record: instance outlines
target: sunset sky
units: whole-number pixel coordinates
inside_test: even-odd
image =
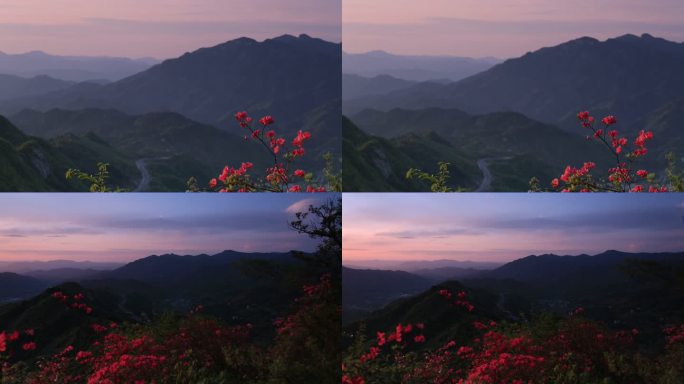
[[[684,196],[680,194],[509,194],[503,193],[481,194],[355,194],[344,194],[343,237],[343,259],[345,264],[360,260],[430,260],[443,259],[505,262],[533,254],[553,253],[575,255],[583,253],[594,254],[611,249],[632,252],[684,251]]]
[[[515,57],[544,46],[552,46],[582,36],[590,36],[603,39],[628,33],[637,34],[648,33],[680,42],[684,40],[684,2],[680,0],[584,0],[562,1],[536,0],[436,0],[425,1],[367,0],[344,0],[343,15],[343,38],[345,51],[355,53],[379,49],[398,54],[447,55],[477,57],[492,56],[502,58]]]
[[[317,205],[334,196],[326,194],[311,196],[292,194],[246,194],[228,196],[223,194],[159,194],[0,194],[0,261],[65,259],[81,261],[129,261],[154,254],[173,253],[183,254],[216,253],[228,249],[249,252],[261,252],[298,250],[313,251],[317,242],[288,228],[287,223],[294,219],[294,213],[306,209],[310,204]]]
[[[284,34],[298,35],[304,33],[335,42],[341,42],[341,0],[132,0],[0,0],[0,52],[19,53],[36,50],[42,50],[52,54],[69,55],[94,55],[167,58],[174,57],[201,47],[212,46],[238,37],[247,36],[260,40]]]

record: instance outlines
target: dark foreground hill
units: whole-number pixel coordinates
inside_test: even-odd
[[[0,272],[0,302],[10,301],[32,296],[47,288],[47,284],[40,280],[32,277],[6,272]]]
[[[357,318],[390,302],[399,298],[412,296],[430,287],[431,282],[423,277],[403,271],[390,271],[366,269],[357,269],[342,267],[342,303],[344,310],[344,322]]]
[[[250,324],[259,340],[270,340],[274,335],[273,322],[288,313],[296,297],[300,296],[303,285],[316,283],[324,271],[306,263],[289,253],[245,253],[233,251],[226,251],[213,255],[182,256],[170,254],[143,258],[110,271],[81,270],[82,276],[73,275],[77,282],[66,282],[42,292],[50,281],[11,274],[0,274],[0,290],[27,294],[0,306],[0,320],[3,330],[40,329],[35,340],[40,347],[39,354],[55,353],[68,345],[76,347],[89,344],[99,336],[92,323],[109,327],[110,322],[142,324],[158,321],[166,316],[185,316],[200,305],[204,314],[217,317],[227,324]],[[66,300],[54,295],[56,291],[66,294]]]
[[[527,321],[544,313],[564,317],[578,308],[583,308],[587,316],[619,329],[638,329],[653,340],[660,339],[663,326],[684,322],[684,311],[680,304],[684,298],[684,253],[631,253],[616,251],[607,251],[597,255],[561,256],[551,254],[525,257],[506,264],[492,271],[482,271],[478,276],[461,278],[460,283],[450,282],[441,284],[453,284],[472,293],[473,301],[479,301],[479,307],[484,307],[484,313],[492,319],[506,319],[514,322]],[[391,329],[392,324],[423,321],[441,324],[438,328],[458,326],[460,317],[440,320],[441,313],[452,310],[437,298],[437,288],[433,288],[418,295],[398,300],[373,313],[367,314],[363,321],[369,325],[368,329]]]

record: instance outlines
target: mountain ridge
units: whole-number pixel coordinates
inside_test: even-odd
[[[630,134],[644,128],[639,121],[675,98],[681,98],[681,90],[684,86],[684,77],[680,69],[684,64],[684,43],[678,43],[644,34],[639,37],[630,34],[601,41],[588,37],[577,38],[551,47],[544,47],[516,58],[509,59],[487,70],[454,83],[443,85],[422,83],[377,97],[366,97],[346,102],[343,109],[346,114],[352,115],[365,108],[388,110],[396,107],[415,109],[430,107],[456,108],[475,114],[503,111],[516,111],[536,120],[554,124],[578,135],[583,132],[577,126],[576,112],[587,109],[596,116],[612,114],[618,117],[618,129]]]

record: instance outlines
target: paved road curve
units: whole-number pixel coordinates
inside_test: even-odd
[[[488,162],[493,161],[508,160],[512,157],[499,157],[495,158],[482,158],[477,161],[477,165],[483,175],[483,179],[479,187],[474,192],[485,192],[490,190],[493,179],[491,172],[488,167]]]
[[[141,180],[138,185],[132,192],[144,192],[149,190],[149,186],[151,181],[151,176],[147,167],[147,161],[163,160],[167,160],[171,157],[159,157],[157,158],[145,158],[136,160],[136,166],[141,174]]]

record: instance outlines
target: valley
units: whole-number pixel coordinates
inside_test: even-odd
[[[30,78],[7,75],[0,76],[0,113],[8,119],[2,124],[10,124],[22,134],[47,140],[51,152],[67,151],[64,161],[48,160],[39,164],[28,154],[19,154],[17,160],[5,163],[6,170],[0,176],[3,189],[13,191],[50,190],[59,191],[84,190],[82,185],[59,180],[72,167],[92,173],[97,162],[109,163],[112,184],[127,190],[143,189],[151,191],[184,191],[188,180],[193,176],[202,187],[225,166],[249,161],[259,168],[269,166],[267,157],[253,154],[259,150],[253,143],[244,143],[242,131],[232,116],[239,111],[275,116],[278,131],[286,137],[294,136],[298,130],[310,131],[314,138],[301,166],[321,171],[324,166],[323,154],[331,153],[335,159],[340,155],[339,140],[340,84],[340,45],[304,35],[298,36],[284,35],[261,42],[247,38],[240,38],[216,46],[187,53],[181,57],[160,62],[129,76],[106,82],[60,80],[45,76]],[[13,182],[16,172],[27,176],[33,184]],[[82,152],[59,146],[77,141]],[[143,168],[143,159],[157,159]],[[17,140],[11,140],[15,152],[19,149]],[[6,132],[0,139],[11,139]]]
[[[684,64],[684,44],[670,41],[647,34],[639,36],[629,34],[601,41],[587,36],[530,52],[522,56],[506,60],[457,80],[443,81],[417,81],[386,73],[373,73],[373,78],[361,78],[356,65],[343,66],[343,89],[348,90],[343,102],[343,113],[365,134],[397,139],[410,134],[423,135],[432,131],[456,147],[455,152],[474,164],[483,158],[511,157],[487,169],[493,174],[492,191],[528,191],[530,178],[536,177],[544,187],[568,165],[578,166],[587,160],[596,163],[598,169],[608,168],[610,158],[594,143],[587,143],[576,116],[579,111],[588,110],[599,116],[618,115],[617,130],[630,137],[642,130],[652,130],[657,137],[647,158],[641,161],[641,166],[652,169],[658,174],[663,174],[667,164],[666,155],[673,152],[678,160],[675,165],[682,166],[682,131],[674,127],[679,119],[678,106],[681,102],[681,71],[677,70]],[[425,191],[426,187],[405,182],[388,187],[378,180],[376,191]],[[365,191],[369,182],[354,174],[344,188],[349,191]],[[438,161],[426,166],[422,159],[413,159],[413,164],[397,173],[398,178],[412,166],[435,174]],[[477,191],[478,186],[466,177],[461,180],[453,176],[451,185]],[[350,158],[361,156],[364,149],[347,146],[343,156]],[[408,66],[411,61],[397,56],[396,60]],[[365,162],[366,167],[373,168],[374,162]],[[449,162],[448,156],[442,155],[441,161]]]

